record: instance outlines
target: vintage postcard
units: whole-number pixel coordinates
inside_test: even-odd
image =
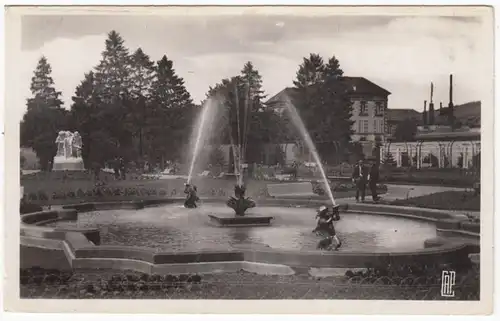
[[[5,103],[6,175],[6,307],[9,311],[157,313],[490,314],[493,300],[493,61],[493,8],[480,7],[191,7],[8,7],[6,11],[6,99]]]

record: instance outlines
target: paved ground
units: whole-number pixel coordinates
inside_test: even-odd
[[[417,185],[412,185],[386,184],[388,188],[388,192],[382,196],[386,200],[392,200],[403,199],[422,196],[441,192],[450,191],[464,191],[464,188],[448,187],[437,186]],[[341,199],[342,201],[346,201],[349,203],[354,201],[354,197]],[[367,189],[366,194],[368,199],[372,199],[369,190]]]

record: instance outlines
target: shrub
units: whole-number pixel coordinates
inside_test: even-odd
[[[48,199],[48,198],[47,194],[43,191],[39,191],[38,194],[38,199],[42,201],[47,201]]]
[[[81,189],[79,188],[76,192],[76,197],[79,198],[84,198],[85,196],[85,192]]]

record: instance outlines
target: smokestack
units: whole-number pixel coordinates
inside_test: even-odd
[[[434,125],[434,119],[435,113],[434,108],[433,97],[433,93],[434,87],[432,81],[431,83],[431,91],[429,108],[429,112],[428,119],[429,125]]]
[[[451,126],[453,126],[453,120],[454,116],[453,107],[453,76],[454,75],[450,74],[449,79],[449,95],[448,114],[448,119]]]
[[[427,125],[427,102],[428,101],[424,100],[424,104],[423,119],[423,124],[424,126]]]

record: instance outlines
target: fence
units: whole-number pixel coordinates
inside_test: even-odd
[[[187,275],[173,276],[145,275],[132,272],[104,273],[78,273],[50,271],[26,272],[21,271],[21,298],[86,299],[283,299],[329,299],[418,300],[479,300],[479,278],[477,274],[457,276],[453,297],[445,297],[441,295],[441,280],[437,277],[422,276],[396,277],[379,276],[377,277],[363,276],[315,278],[308,275],[278,276],[266,276],[244,272],[204,275]]]

